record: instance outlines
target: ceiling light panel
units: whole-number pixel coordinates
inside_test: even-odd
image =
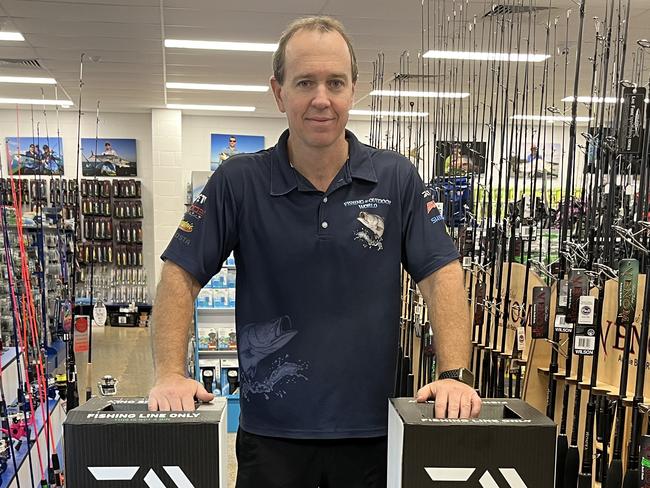
[[[483,61],[500,61],[523,62],[540,62],[550,58],[550,55],[544,54],[510,53],[475,52],[445,51],[429,50],[422,56],[425,58],[437,59],[460,60]]]
[[[49,85],[53,85],[57,83],[54,78],[38,77],[30,77],[8,76],[0,76],[0,83],[26,84],[34,84]]]
[[[188,40],[170,39],[165,39],[165,47],[170,48],[200,49],[207,50],[247,51],[250,52],[274,52],[277,48],[277,43],[263,43],[233,42],[211,41]]]
[[[0,104],[28,105],[56,105],[64,107],[70,107],[74,105],[73,101],[65,100],[59,100],[37,99],[30,99],[8,98],[0,98]]]
[[[190,110],[219,111],[224,111],[247,112],[253,112],[257,109],[252,106],[239,106],[217,105],[184,104],[168,104],[165,106],[169,109]]]
[[[458,99],[470,97],[470,93],[450,92],[437,92],[415,91],[378,90],[374,90],[370,92],[370,96],[390,96],[395,97],[399,96],[417,98],[441,98]]]
[[[4,32],[0,31],[0,41],[25,41],[25,40],[22,34],[18,32]]]
[[[266,92],[270,89],[268,86],[258,85],[245,85],[217,84],[193,83],[167,82],[165,86],[169,89],[202,90],[211,91],[224,91],[247,92]]]
[[[351,115],[376,116],[387,116],[406,117],[411,116],[420,117],[424,117],[428,116],[428,112],[419,112],[397,111],[377,111],[357,109],[353,109],[349,111],[350,116]]]

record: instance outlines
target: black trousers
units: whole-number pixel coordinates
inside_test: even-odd
[[[267,437],[255,435],[239,429],[237,434],[236,449],[238,468],[236,488],[386,488],[387,452],[387,437],[325,440],[308,440]]]

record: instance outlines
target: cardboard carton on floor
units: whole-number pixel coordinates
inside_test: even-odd
[[[556,442],[556,426],[551,420],[521,400],[515,399],[484,399],[481,414],[478,419],[436,419],[434,415],[434,402],[417,403],[411,398],[398,398],[389,400],[388,469],[388,488],[454,488],[469,487],[554,488],[554,478]]]

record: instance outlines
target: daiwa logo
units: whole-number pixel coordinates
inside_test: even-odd
[[[477,469],[475,468],[454,468],[432,467],[425,467],[424,469],[432,480],[440,482],[467,482]],[[528,488],[515,468],[500,468],[498,469],[510,488]],[[478,481],[483,488],[498,488],[500,487],[487,469]]]
[[[95,479],[99,481],[115,481],[120,480],[127,481],[131,481],[139,470],[140,466],[115,466],[113,467],[88,467],[88,469]],[[194,486],[184,472],[179,466],[163,466],[164,470],[177,488],[194,488]],[[165,488],[166,486],[152,468],[147,473],[144,478],[145,485],[150,488]]]

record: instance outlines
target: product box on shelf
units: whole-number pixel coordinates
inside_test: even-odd
[[[217,399],[210,404],[200,404],[194,412],[148,412],[147,398],[105,397],[96,397],[68,412],[64,423],[66,486],[70,488],[99,488],[115,486],[165,486],[226,487],[228,482],[227,463],[227,417],[225,400]]]
[[[218,346],[218,337],[216,329],[204,327],[200,327],[198,330],[198,336],[197,341],[199,350],[217,350]]]
[[[197,306],[201,308],[213,308],[213,294],[212,290],[208,289],[203,289],[199,291],[197,299]]]
[[[480,416],[476,419],[436,419],[434,413],[434,402],[418,403],[413,398],[397,398],[389,400],[388,441],[388,488],[429,488],[433,487],[446,488],[459,487],[459,481],[474,486],[507,486],[525,488],[553,488],[554,482],[556,439],[556,426],[551,420],[523,401],[516,399],[484,399]]]
[[[214,289],[225,288],[227,280],[228,270],[223,269],[211,278],[210,286]]]
[[[221,385],[222,395],[226,396],[235,391],[239,386],[239,365],[237,359],[221,359]]]
[[[228,288],[227,291],[228,291],[227,295],[228,299],[228,307],[233,308],[236,306],[236,292],[235,288]]]
[[[237,346],[235,327],[223,327],[218,329],[217,333],[218,337],[217,341],[217,349],[222,350],[235,350]]]
[[[228,288],[235,288],[236,286],[236,269],[228,269],[227,271],[226,286]]]
[[[225,288],[221,288],[212,290],[213,296],[213,308],[224,308],[228,306],[228,290]]]

